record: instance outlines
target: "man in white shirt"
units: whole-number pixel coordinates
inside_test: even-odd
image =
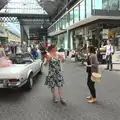
[[[107,66],[106,70],[108,70],[112,71],[113,66],[112,63],[112,55],[114,52],[113,46],[111,44],[109,40],[107,41],[106,50],[106,58]]]

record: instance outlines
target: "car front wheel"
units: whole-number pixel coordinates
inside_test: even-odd
[[[25,83],[25,88],[29,90],[32,89],[33,85],[33,75],[31,73],[28,78],[26,85]]]

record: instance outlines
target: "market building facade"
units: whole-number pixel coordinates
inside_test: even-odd
[[[71,49],[75,48],[77,44],[93,44],[97,47],[99,46],[98,43],[100,42],[97,42],[104,39],[103,31],[108,30],[107,36],[108,35],[107,39],[111,37],[112,37],[113,40],[115,38],[115,34],[118,34],[119,30],[117,32],[115,29],[119,27],[119,22],[120,18],[119,13],[120,15],[120,5],[119,0],[103,0],[105,1],[99,0],[80,0],[78,3],[69,10],[60,18],[48,28],[49,36],[56,37],[57,37],[58,41],[58,43],[64,45],[65,48],[67,49],[67,48]],[[115,31],[113,34],[113,28],[114,30]]]

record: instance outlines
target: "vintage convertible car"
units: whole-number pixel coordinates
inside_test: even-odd
[[[11,66],[7,67],[1,67],[0,70],[0,88],[17,88],[22,86],[28,89],[31,89],[33,85],[33,77],[39,73],[42,73],[43,66],[42,65],[42,60],[39,59],[37,60],[34,59],[31,54],[27,53],[23,53],[21,54],[17,54],[11,57],[10,56],[10,60],[14,63]]]

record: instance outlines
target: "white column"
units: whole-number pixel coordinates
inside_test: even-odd
[[[60,47],[59,43],[60,44],[59,36],[58,34],[57,46],[58,49]]]
[[[67,33],[64,33],[64,45],[65,49],[68,49],[68,40]]]
[[[72,51],[73,47],[73,36],[72,38],[73,34],[74,33],[70,32],[70,48]]]

